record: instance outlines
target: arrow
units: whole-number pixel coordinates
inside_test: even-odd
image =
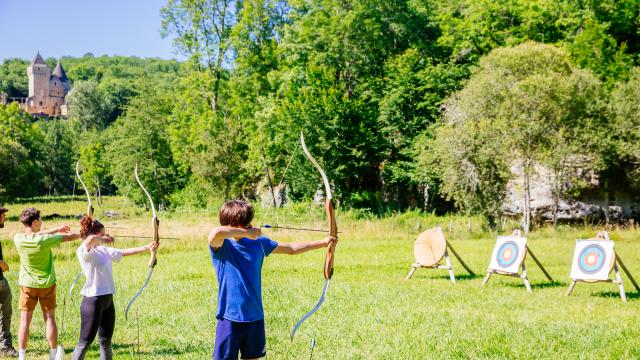
[[[269,229],[283,229],[290,230],[303,231],[322,232],[326,232],[326,230],[315,229],[301,228],[286,227],[280,226],[274,226],[267,224],[263,225],[261,227]]]
[[[132,238],[141,239],[152,239],[155,237],[149,236],[135,236],[125,235],[115,234],[114,237]],[[165,237],[161,237],[161,239],[180,240],[179,238]]]

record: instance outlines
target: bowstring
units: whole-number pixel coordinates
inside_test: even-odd
[[[129,194],[133,187],[131,180],[128,184],[128,189],[125,195],[125,198],[122,205],[120,210],[120,214],[124,214],[124,209],[129,199]],[[116,288],[119,289],[121,284],[120,277],[115,277],[114,275],[114,279],[116,283]],[[121,307],[124,308],[126,304],[126,299],[123,297],[119,297],[121,302]],[[115,239],[114,237],[113,245],[115,245]],[[138,352],[139,350],[139,343],[138,345]]]
[[[296,154],[296,151],[293,151],[290,156],[284,171],[279,182],[275,189],[280,189],[280,188],[291,165]],[[313,353],[315,348],[317,344],[316,338],[309,334],[304,331],[300,331],[300,333],[310,338],[311,341],[310,346],[309,360],[313,360]],[[262,217],[262,221],[260,226],[262,227],[264,219],[268,218],[267,216],[274,207],[275,199],[271,199],[274,201],[269,202],[269,207],[265,213]],[[287,353],[291,352],[290,351],[290,347],[288,347]],[[272,191],[272,195],[276,193]],[[264,176],[267,176],[266,172]],[[260,244],[262,248],[262,244],[260,243]],[[264,248],[263,253],[264,255]],[[298,147],[295,148],[298,149]]]
[[[129,182],[129,186],[127,191],[125,195],[125,198],[122,205],[120,210],[120,214],[123,214],[124,210],[125,207],[129,199],[129,194],[132,188],[132,186],[131,182]]]
[[[281,177],[280,182],[276,185],[275,189],[280,189],[281,186],[289,169],[293,159],[296,154],[296,151],[293,151],[290,156],[286,167]],[[268,215],[270,214],[271,210],[275,208],[274,204],[276,203],[276,199],[274,197],[269,203],[267,210],[261,217],[260,229],[264,224],[265,219],[268,219]],[[259,241],[264,257],[267,257],[263,247],[261,242]],[[265,166],[269,167],[268,164],[265,157]],[[275,191],[271,191],[272,195],[275,196]],[[265,171],[265,177],[268,175]]]

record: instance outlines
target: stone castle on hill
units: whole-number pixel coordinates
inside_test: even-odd
[[[29,96],[24,104],[24,110],[32,114],[42,114],[50,116],[67,116],[67,109],[65,99],[66,94],[71,90],[70,82],[59,60],[52,74],[50,69],[38,52],[36,56],[28,67],[27,72],[29,79]]]
[[[7,94],[0,94],[0,104],[6,103],[11,100],[20,102],[22,110],[36,116],[67,116],[67,108],[65,97],[71,89],[71,84],[59,60],[53,72],[45,62],[39,52],[27,68],[29,91],[27,98],[18,98],[8,99]]]

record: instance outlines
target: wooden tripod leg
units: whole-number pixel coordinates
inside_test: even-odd
[[[531,257],[537,265],[542,271],[548,279],[549,281],[554,282],[554,281],[547,271],[546,270],[541,263],[533,253],[528,246],[526,248]]]
[[[532,289],[530,283],[528,279],[526,268],[524,261],[523,261],[521,266],[522,272],[521,276],[519,276],[523,279],[527,292],[532,293]]]
[[[410,271],[406,277],[405,280],[409,280],[413,275],[417,269],[416,265],[414,265],[416,264],[412,265]]]
[[[454,255],[465,269],[470,275],[475,276],[475,274],[470,268],[462,259],[452,246],[451,246],[449,242],[447,240],[447,247],[451,250]]]
[[[492,274],[492,272],[491,271],[487,271],[487,272],[482,282],[482,286],[485,286],[488,282]]]
[[[640,288],[636,281],[632,276],[630,272],[617,254],[616,255],[616,260],[617,262],[625,273],[629,278],[632,283],[638,292],[640,292]]]
[[[614,264],[613,270],[615,271],[616,279],[620,289],[620,296],[623,302],[627,303],[627,299],[625,291],[624,286],[620,273],[616,264]]]
[[[572,281],[565,295],[565,296],[569,296],[575,287],[577,282],[576,280],[572,280]]]
[[[450,259],[448,253],[448,252],[445,248],[445,258],[446,266],[449,272],[450,279],[453,284],[456,282],[454,273]]]

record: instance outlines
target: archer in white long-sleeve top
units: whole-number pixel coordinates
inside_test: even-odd
[[[116,291],[113,277],[112,262],[120,262],[123,256],[128,256],[156,250],[159,244],[154,242],[142,247],[119,249],[101,245],[103,243],[112,243],[114,238],[106,233],[104,225],[85,214],[80,223],[81,227],[80,234],[83,242],[77,250],[77,256],[86,279],[85,284],[81,292],[83,298],[80,309],[81,313],[81,328],[79,341],[73,352],[72,359],[84,359],[90,346],[97,334],[101,360],[112,360],[112,351],[111,340],[114,332],[115,322],[115,310],[113,300],[113,295]]]

